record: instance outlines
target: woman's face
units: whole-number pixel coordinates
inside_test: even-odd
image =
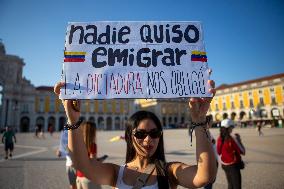
[[[150,119],[143,119],[139,124],[137,128],[133,130],[133,141],[136,152],[139,156],[147,157],[151,157],[155,152],[158,146],[160,135],[161,137],[161,131],[159,130],[158,129],[154,122]]]

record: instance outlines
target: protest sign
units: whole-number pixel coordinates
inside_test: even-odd
[[[157,22],[113,22],[69,23],[67,28],[65,44],[62,79],[67,85],[61,90],[61,99],[101,99],[124,98],[167,98],[190,97],[207,97],[212,95],[208,92],[207,80],[209,79],[209,72],[206,53],[203,40],[203,32],[200,22],[168,22],[161,21]]]

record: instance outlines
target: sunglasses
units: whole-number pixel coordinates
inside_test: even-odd
[[[153,139],[159,138],[162,134],[162,131],[158,130],[154,129],[156,130],[152,130],[148,132],[144,130],[137,130],[133,132],[133,135],[138,139],[144,139],[148,136],[149,136]]]

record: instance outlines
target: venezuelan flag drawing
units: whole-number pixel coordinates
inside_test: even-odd
[[[207,62],[207,59],[206,52],[196,51],[192,51],[191,57],[191,61],[196,61]]]
[[[85,58],[86,52],[69,52],[65,51],[64,54],[64,62],[84,62],[85,60]]]

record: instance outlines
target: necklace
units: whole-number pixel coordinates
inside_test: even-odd
[[[136,171],[140,168],[138,167],[130,167]]]

